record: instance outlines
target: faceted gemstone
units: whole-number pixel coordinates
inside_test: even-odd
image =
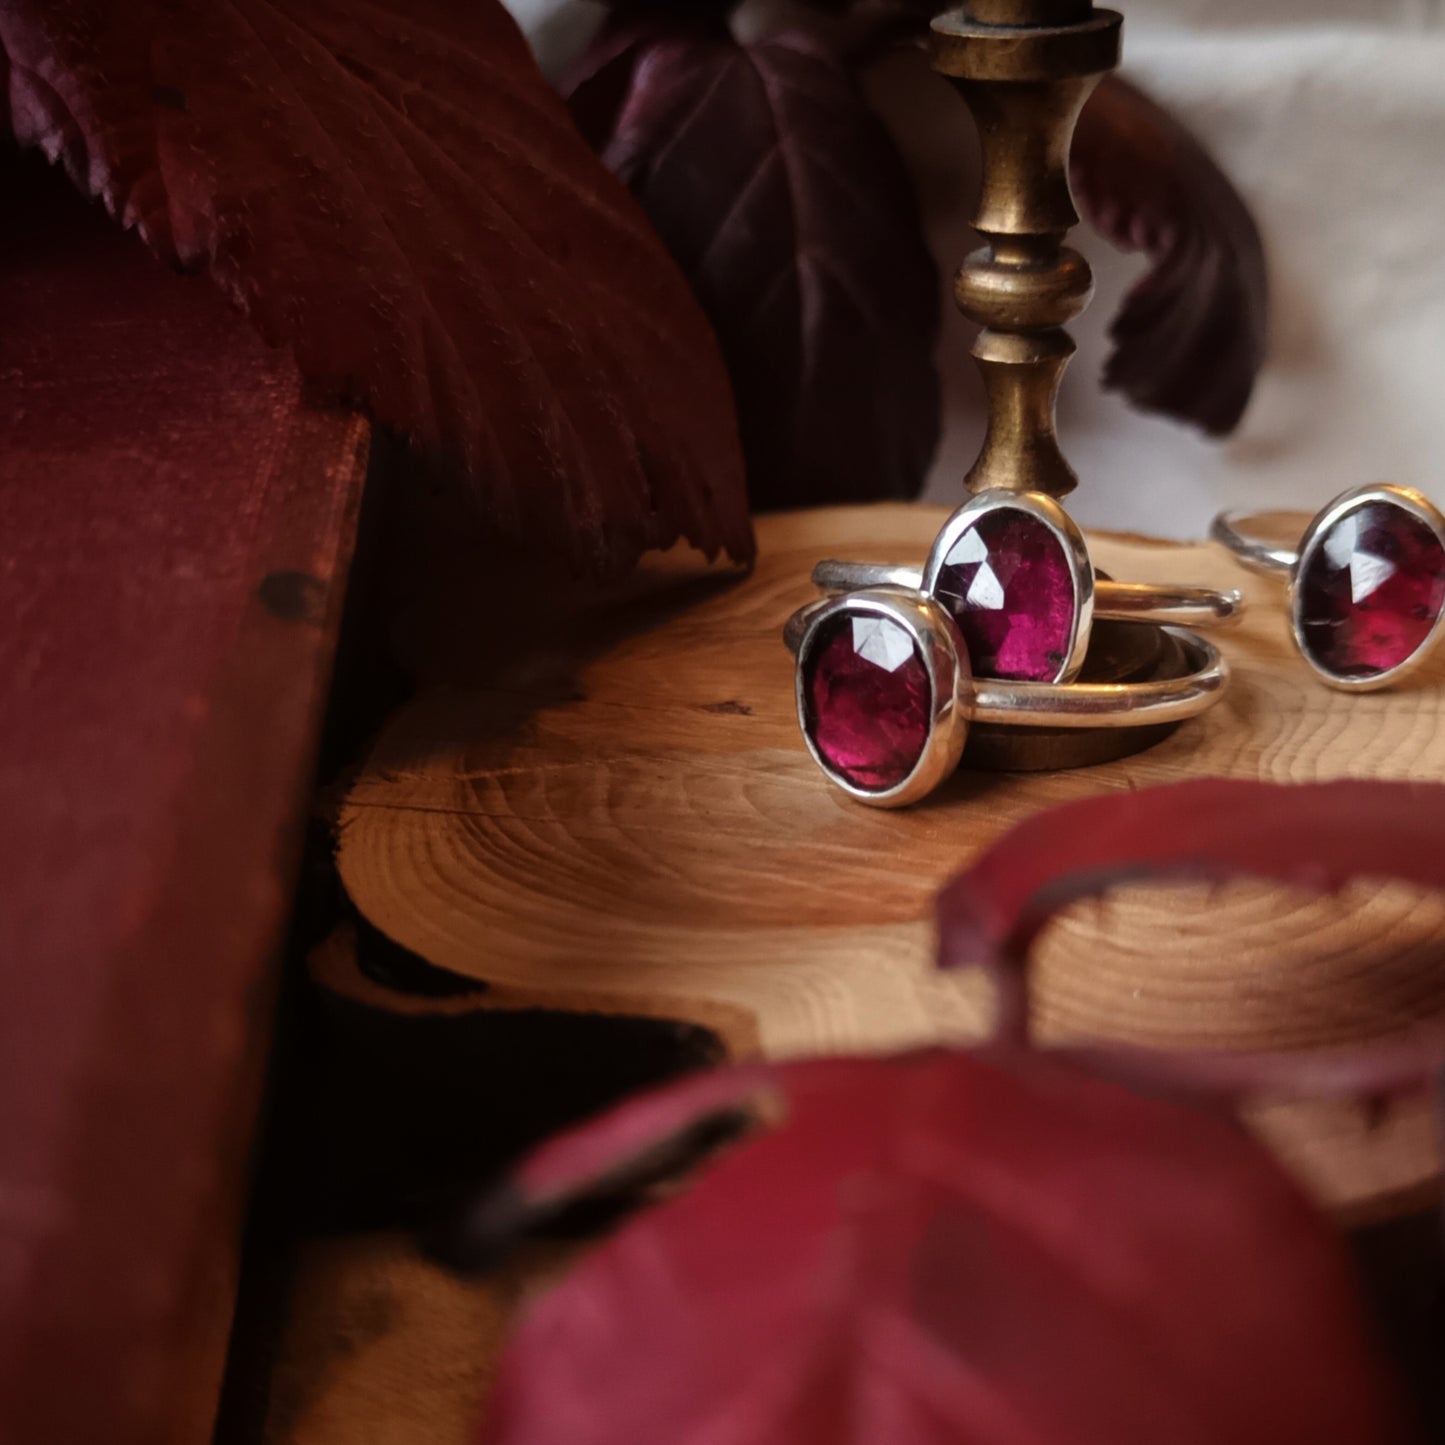
[[[1071,651],[1076,617],[1073,578],[1069,558],[1060,540],[1043,521],[1021,508],[1001,507],[983,513],[974,525],[957,539],[944,559],[933,593],[952,612],[963,636],[976,676],[1047,682],[1059,679]]]
[[[1317,538],[1300,562],[1296,607],[1303,647],[1307,655],[1329,675],[1363,680],[1387,672],[1409,659],[1426,639],[1445,605],[1445,552],[1431,527],[1402,507],[1378,500],[1353,509]]]
[[[908,630],[884,616],[845,612],[832,621],[810,652],[803,684],[807,724],[813,742],[830,767],[854,786],[870,791],[885,791],[904,781],[915,769],[928,739],[932,708],[931,684],[921,654]]]

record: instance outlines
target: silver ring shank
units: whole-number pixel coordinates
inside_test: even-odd
[[[1181,644],[1191,670],[1182,677],[1135,683],[1033,683],[972,678],[962,689],[971,721],[1019,726],[1078,728],[1144,726],[1179,721],[1196,716],[1211,706],[1228,681],[1228,665],[1215,646],[1187,629],[1167,625],[1162,629]],[[810,623],[832,600],[826,597],[805,606],[792,615],[784,626],[784,641],[795,656]]]
[[[894,586],[916,591],[921,588],[922,567],[916,566],[824,560],[816,564],[811,575],[813,584],[822,592],[833,595],[880,586]]]
[[[1182,645],[1191,671],[1182,677],[1135,683],[1085,683],[1049,684],[973,679],[970,713],[973,721],[1014,725],[1071,728],[1144,726],[1184,720],[1196,716],[1211,706],[1228,681],[1228,665],[1214,645],[1184,628],[1164,627],[1165,631]]]
[[[1225,512],[1217,515],[1212,521],[1210,531],[1211,538],[1228,549],[1242,565],[1256,572],[1277,577],[1289,574],[1294,568],[1298,559],[1298,550],[1286,547],[1272,546],[1260,540],[1249,537],[1239,530],[1239,524],[1250,514],[1239,512]]]
[[[799,652],[803,638],[815,616],[823,610],[831,599],[826,597],[800,607],[786,621],[783,631],[783,640],[790,653],[796,657]]]
[[[1095,580],[1093,618],[1101,619],[1199,627],[1222,624],[1236,619],[1242,612],[1243,596],[1238,590],[1223,592],[1199,586],[1167,586],[1144,583],[1124,583],[1101,579]],[[818,563],[811,574],[814,584],[827,595],[834,595],[881,586],[901,587],[917,591],[921,586],[922,568],[900,565],[864,563],[829,560]]]

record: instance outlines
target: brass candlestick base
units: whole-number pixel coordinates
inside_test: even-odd
[[[1056,393],[1075,344],[1063,328],[1086,308],[1094,288],[1088,262],[1062,241],[1079,219],[1069,190],[1068,161],[1075,123],[1094,86],[1118,63],[1122,22],[1118,12],[1094,8],[1090,0],[973,0],[932,21],[932,65],[954,83],[975,117],[982,143],[983,189],[974,224],[987,244],[964,260],[954,283],[959,308],[982,327],[972,349],[985,381],[989,422],[980,454],[964,480],[970,490],[1038,491],[1059,498],[1074,490],[1079,480],[1061,451],[1056,432]],[[1173,727],[1104,730],[975,729],[964,756],[964,765],[1001,770],[1037,770],[1083,766],[1123,757],[1158,743]],[[1081,681],[1137,681],[1177,675],[1177,648],[1152,628],[1106,623],[1095,632]]]

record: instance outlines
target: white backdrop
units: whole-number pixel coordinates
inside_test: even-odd
[[[1440,397],[1445,373],[1445,0],[1121,0],[1126,19],[1124,72],[1179,114],[1213,151],[1255,210],[1269,254],[1274,302],[1270,359],[1240,431],[1222,444],[1133,410],[1098,387],[1107,323],[1140,263],[1119,256],[1081,228],[1075,242],[1094,264],[1098,289],[1092,309],[1073,329],[1080,349],[1065,379],[1060,421],[1065,447],[1083,481],[1071,504],[1080,521],[1165,535],[1198,536],[1219,506],[1316,506],[1344,487],[1375,479],[1410,483],[1445,503]],[[905,57],[884,63],[869,88],[919,178],[930,241],[946,278],[972,243],[965,220],[974,200],[967,182],[970,124],[952,93]],[[949,407],[944,438],[926,493],[935,500],[955,501],[979,440],[978,399],[965,324],[941,295],[947,315],[939,355]],[[552,0],[516,0],[547,64],[575,48],[596,9],[589,4],[558,13]]]

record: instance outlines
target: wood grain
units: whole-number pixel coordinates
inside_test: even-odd
[[[273,952],[284,929],[367,457],[367,426],[356,416],[308,406],[293,362],[266,347],[203,280],[171,274],[35,159],[0,158],[0,188],[11,202],[0,236],[0,800],[0,1440],[68,1445],[190,1445],[210,1438],[229,1322],[250,1144],[271,1020]]]
[[[1445,780],[1445,658],[1407,691],[1350,697],[1321,688],[1292,653],[1277,585],[1242,573],[1218,549],[1103,536],[1092,539],[1096,563],[1117,577],[1245,587],[1250,615],[1224,639],[1236,680],[1223,704],[1143,755],[1071,773],[997,775],[966,770],[923,806],[895,814],[864,809],[827,787],[803,751],[793,713],[791,661],[778,640],[784,617],[809,597],[808,570],[820,556],[920,560],[944,513],[931,509],[887,506],[768,517],[761,522],[762,561],[747,580],[708,582],[686,555],[664,557],[623,597],[518,608],[515,578],[470,588],[474,613],[449,594],[445,639],[418,615],[428,687],[382,733],[342,807],[339,864],[349,893],[372,924],[435,964],[563,1005],[573,997],[697,1018],[720,1007],[751,1022],[730,1043],[772,1055],[822,1050],[896,1048],[928,1039],[978,1037],[990,1006],[979,978],[934,972],[928,905],[941,882],[1009,824],[1043,807],[1082,795],[1206,775],[1298,780],[1357,775]],[[1047,1038],[1116,1037],[1162,1046],[1321,1048],[1398,1031],[1445,1012],[1445,900],[1369,883],[1331,901],[1260,887],[1134,889],[1067,913],[1039,952],[1039,1021]],[[1405,1111],[1375,1131],[1352,1109],[1270,1105],[1257,1124],[1321,1199],[1353,1217],[1389,1210],[1433,1187],[1437,1167],[1424,1112]]]
[[[569,1254],[563,1247],[530,1251],[483,1281],[465,1281],[422,1258],[409,1238],[393,1232],[314,1242],[302,1256],[291,1286],[291,1308],[278,1344],[277,1363],[269,1382],[263,1445],[465,1445],[472,1438],[514,1315],[531,1295],[548,1284]]]

